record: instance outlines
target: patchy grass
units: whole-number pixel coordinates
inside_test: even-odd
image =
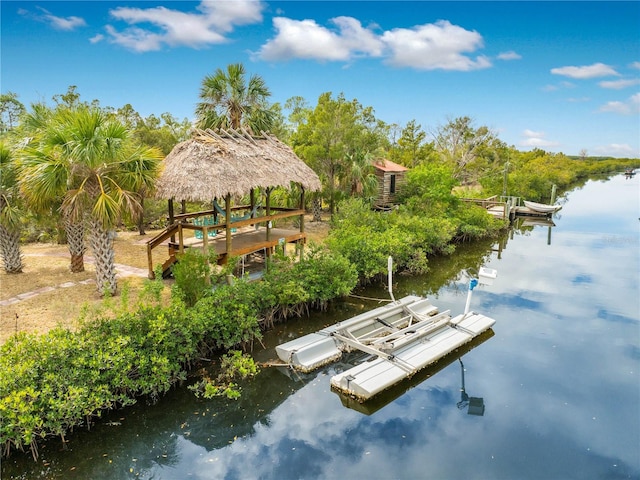
[[[46,244],[22,244],[25,268],[22,274],[7,274],[4,270],[0,270],[0,301],[4,301],[36,291],[40,293],[10,305],[0,305],[0,343],[18,331],[44,333],[53,328],[59,326],[72,329],[76,327],[80,315],[84,313],[90,318],[93,313],[107,309],[116,310],[122,307],[123,299],[121,295],[105,300],[98,296],[95,287],[95,269],[91,259],[92,252],[88,250],[85,255],[85,272],[72,274],[69,270],[69,253],[66,245]],[[147,270],[146,242],[155,235],[158,231],[149,231],[144,237],[135,232],[119,232],[114,242],[115,263]],[[137,304],[145,279],[141,277],[124,277],[118,275],[118,288],[120,293],[123,289],[128,291],[127,305],[132,308]],[[320,243],[325,240],[329,227],[328,221],[312,222],[309,215],[304,225],[309,241]],[[164,281],[168,284],[172,281]]]
[[[66,245],[46,244],[28,244],[22,246],[25,267],[22,274],[7,274],[4,270],[0,270],[0,302],[21,296],[28,296],[19,302],[0,306],[0,344],[17,331],[23,331],[43,333],[57,326],[73,328],[84,309],[89,312],[103,310],[105,301],[97,295],[95,284],[95,269],[91,259],[90,249],[85,255],[85,271],[80,273],[70,273],[69,268],[69,253]],[[146,241],[156,233],[154,231],[142,237],[135,232],[119,232],[114,244],[116,263],[146,269]],[[144,283],[144,278],[136,277],[125,277],[118,275],[118,287],[121,292],[124,287],[129,291],[128,305],[135,305]],[[117,296],[107,301],[117,307],[121,299]],[[29,292],[37,292],[37,295],[29,297]]]

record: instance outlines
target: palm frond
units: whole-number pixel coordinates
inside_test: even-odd
[[[119,202],[117,198],[105,192],[101,192],[99,196],[95,200],[91,213],[92,218],[102,224],[106,228],[110,227],[116,224],[121,211]]]
[[[75,223],[82,221],[83,217],[88,210],[91,203],[89,196],[84,188],[75,189],[69,190],[64,197],[61,207],[62,210],[69,220]]]

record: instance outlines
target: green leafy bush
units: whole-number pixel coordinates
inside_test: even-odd
[[[207,376],[200,381],[188,388],[195,392],[196,396],[201,396],[208,399],[218,396],[225,396],[230,399],[238,399],[241,394],[241,389],[239,385],[232,380],[244,380],[255,376],[258,372],[258,367],[252,358],[248,354],[244,354],[240,351],[235,350],[221,356],[220,374],[213,380]]]
[[[173,298],[170,306],[161,306],[158,301],[161,294],[158,281],[148,287],[152,305],[141,306],[133,313],[122,307],[115,318],[100,317],[82,322],[76,332],[59,328],[42,335],[17,334],[0,346],[0,445],[4,457],[14,450],[30,450],[36,459],[38,441],[53,436],[63,437],[73,428],[90,422],[103,411],[131,404],[141,395],[155,399],[187,376],[185,372],[206,354],[238,347],[246,348],[261,337],[260,320],[267,312],[280,311],[281,319],[291,314],[293,305],[326,305],[330,299],[350,293],[357,281],[355,269],[344,257],[313,247],[304,262],[275,261],[264,280],[257,282],[239,279],[230,285],[218,282],[226,273],[220,271],[210,286],[203,279],[207,272],[203,257],[184,255],[182,265],[193,265],[196,271],[193,275],[185,270],[181,279],[180,295]],[[241,377],[254,375],[256,371],[247,357],[234,353],[225,362],[226,369]],[[206,395],[221,394],[233,397],[238,394],[237,385],[228,378],[222,386],[211,384],[203,388]],[[183,300],[186,291],[190,292],[186,297],[195,304],[189,309]],[[189,278],[199,285],[188,286]],[[281,304],[289,311],[284,314]]]
[[[173,294],[181,298],[188,307],[192,307],[194,305],[211,290],[211,285],[218,281],[220,273],[214,274],[216,264],[216,253],[212,250],[207,258],[197,249],[186,249],[183,253],[178,255],[178,261],[172,268],[175,281]]]
[[[456,232],[456,223],[439,215],[431,217],[426,214],[418,215],[406,208],[401,208],[389,213],[374,212],[363,201],[351,199],[342,203],[327,242],[331,250],[342,255],[354,265],[361,281],[368,282],[386,275],[388,256],[394,257],[394,268],[405,270],[418,274],[428,272],[428,256],[437,253],[449,253],[452,248],[451,242]]]

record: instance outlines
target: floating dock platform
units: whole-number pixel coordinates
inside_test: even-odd
[[[417,373],[488,330],[494,325],[495,319],[470,311],[452,318],[449,310],[441,312],[425,298],[410,295],[391,303],[335,324],[319,331],[282,344],[276,347],[278,358],[293,369],[306,373],[338,360],[344,352],[359,351],[369,355],[368,360],[332,377],[330,381],[332,388],[361,402],[368,400],[383,391]]]
[[[340,392],[353,397],[360,401],[369,399],[386,389],[413,375],[420,370],[436,362],[454,350],[470,341],[493,326],[495,319],[471,312],[466,315],[459,315],[453,319],[449,317],[424,328],[424,332],[417,332],[411,335],[413,339],[386,356],[379,356],[332,377],[330,381],[332,388]]]
[[[403,320],[408,323],[410,313],[406,309],[409,305],[413,314],[423,316],[437,312],[437,308],[421,297],[411,295],[392,303],[361,314],[318,331],[280,345],[276,347],[276,352],[279,358],[296,370],[307,373],[339,359],[343,351],[348,350],[348,345],[339,340],[339,335],[345,333],[354,339],[360,338],[364,339],[366,335],[380,335],[389,329],[397,329],[397,325],[401,324]]]

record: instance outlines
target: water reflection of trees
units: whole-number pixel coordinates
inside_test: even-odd
[[[137,405],[112,413],[96,424],[90,432],[78,431],[69,437],[68,449],[62,451],[58,442],[47,442],[42,450],[41,459],[45,466],[36,473],[31,457],[17,455],[3,464],[3,477],[32,479],[43,478],[126,478],[138,475],[143,478],[156,478],[164,468],[172,469],[183,462],[181,450],[185,441],[201,447],[208,451],[226,447],[236,439],[252,435],[258,424],[269,424],[268,415],[292,394],[307,383],[288,378],[274,369],[264,369],[254,380],[242,385],[244,395],[237,401],[218,398],[210,400],[198,399],[185,387],[174,389],[153,406],[142,401]],[[19,472],[31,472],[22,478]]]
[[[429,259],[429,273],[423,276],[410,277],[406,276],[398,277],[394,290],[397,298],[410,294],[425,296],[432,296],[444,287],[456,290],[460,289],[466,293],[467,282],[459,283],[465,276],[466,271],[478,271],[480,267],[486,264],[490,258],[495,240],[486,239],[478,242],[458,245],[454,254],[447,256],[434,257]]]

